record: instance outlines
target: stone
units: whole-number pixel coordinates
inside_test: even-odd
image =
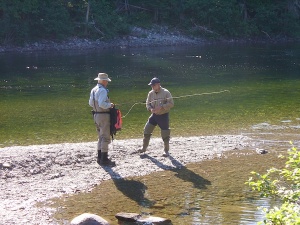
[[[162,217],[157,217],[149,216],[151,217],[142,218],[137,220],[138,224],[157,225],[172,225],[172,223],[170,219],[160,218]]]
[[[84,213],[76,217],[71,221],[71,225],[110,225],[106,220],[101,217],[97,215],[88,213]]]
[[[131,213],[121,212],[115,215],[115,217],[120,221],[132,222],[136,222],[141,216],[142,215],[135,213]]]
[[[7,162],[3,163],[3,167],[6,168],[11,168],[11,164],[9,163],[5,163]]]
[[[259,154],[264,154],[268,153],[268,151],[264,149],[260,149],[256,148],[256,152]]]

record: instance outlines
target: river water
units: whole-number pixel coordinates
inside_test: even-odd
[[[0,54],[0,147],[15,145],[44,144],[51,143],[95,141],[95,135],[88,102],[90,89],[97,83],[93,80],[99,71],[108,73],[112,80],[109,86],[111,101],[117,104],[125,117],[123,129],[118,135],[118,139],[129,138],[139,138],[148,115],[144,104],[149,88],[148,84],[152,77],[156,76],[160,78],[163,86],[170,90],[175,100],[175,106],[171,113],[172,136],[251,132],[254,128],[258,128],[262,125],[275,128],[286,127],[292,130],[299,126],[299,72],[300,44],[268,45],[214,45],[194,47],[170,47],[102,50],[94,51],[35,52],[31,53],[5,54]]]
[[[109,86],[111,99],[123,113],[123,129],[116,137],[120,139],[141,137],[144,124],[149,116],[145,109],[144,101],[149,90],[148,82],[155,76],[159,77],[163,86],[170,90],[174,98],[175,106],[170,113],[171,119],[172,138],[179,136],[225,134],[244,134],[255,138],[275,150],[275,155],[270,154],[264,157],[240,155],[238,161],[232,155],[219,161],[204,162],[196,165],[189,165],[182,171],[168,171],[139,178],[132,178],[132,182],[113,181],[105,183],[90,196],[78,195],[79,199],[71,200],[65,212],[60,214],[65,218],[70,218],[81,208],[73,202],[87,202],[86,207],[97,211],[102,206],[95,196],[102,196],[101,187],[107,185],[119,200],[110,195],[106,202],[116,202],[108,215],[114,211],[128,208],[138,212],[157,214],[170,218],[177,224],[254,224],[263,218],[262,213],[257,213],[256,206],[270,204],[268,200],[259,198],[243,185],[252,170],[260,171],[281,163],[276,160],[277,152],[284,151],[287,142],[292,141],[298,146],[300,122],[299,110],[300,88],[300,44],[291,43],[287,44],[260,44],[252,45],[222,44],[192,47],[181,47],[121,49],[86,51],[40,52],[9,54],[0,54],[0,147],[16,145],[47,144],[65,142],[78,142],[95,141],[95,133],[88,104],[89,92],[96,83],[94,79],[99,71],[108,73],[112,80]],[[129,205],[123,190],[129,182],[132,188],[137,188],[133,184],[147,183],[148,190],[146,198],[150,201],[145,203],[145,198],[134,201]],[[200,189],[201,181],[197,181],[198,176],[204,177],[212,183]],[[161,135],[156,130],[155,137]],[[191,179],[184,180],[185,175]],[[170,199],[165,196],[175,196]]]

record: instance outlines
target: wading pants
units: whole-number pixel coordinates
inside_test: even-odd
[[[164,142],[164,151],[169,151],[170,130],[169,127],[169,113],[167,113],[165,114],[159,115],[153,114],[150,116],[144,128],[143,151],[144,150],[145,151],[149,144],[150,138],[157,124],[160,127],[161,131],[161,136]]]
[[[108,146],[111,142],[110,135],[110,114],[108,113],[103,113],[99,114],[95,114],[94,116],[94,120],[96,125],[96,129],[98,134],[98,139],[97,150],[106,153],[108,152]]]

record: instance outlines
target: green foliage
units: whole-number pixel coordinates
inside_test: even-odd
[[[73,36],[84,36],[90,38],[113,38],[117,36],[128,35],[131,26],[149,27],[152,25],[159,24],[177,28],[185,32],[199,36],[214,37],[266,37],[270,38],[277,37],[299,37],[300,31],[300,16],[299,1],[281,0],[267,0],[263,1],[255,0],[230,0],[226,1],[214,0],[132,0],[125,1],[121,0],[52,0],[11,0],[0,2],[0,43],[5,44],[22,43],[39,39],[58,39]]]
[[[9,1],[1,1],[0,4],[0,39],[2,43],[6,44],[19,43],[23,41],[29,34],[31,20],[31,16],[35,14],[37,10],[38,6],[38,0],[27,0],[23,1],[15,0]]]
[[[122,35],[127,33],[128,31],[128,25],[126,22],[126,18],[125,18],[118,14],[117,13],[114,9],[114,5],[112,1],[102,0],[92,0],[90,1],[91,7],[91,19],[95,24],[90,28],[90,32],[92,36],[97,37],[111,38],[117,35]]]
[[[283,204],[279,207],[276,207],[269,209],[264,208],[263,210],[266,214],[266,219],[262,222],[265,224],[289,224],[291,225],[296,224],[300,224],[300,152],[293,146],[288,152],[288,156],[282,158],[287,158],[285,168],[281,169],[272,168],[267,171],[267,173],[262,175],[256,172],[251,172],[257,178],[250,177],[247,183],[252,189],[261,193],[261,196],[268,197],[273,197],[280,200]]]
[[[210,33],[208,32],[219,34],[219,35],[236,36],[236,27],[241,27],[240,22],[239,9],[237,4],[235,0],[223,1],[214,0],[197,2],[193,0],[189,0],[185,6],[185,11],[186,19],[192,22],[193,27],[197,28],[197,26],[201,28],[207,28],[205,29],[199,29],[199,31],[205,33]]]
[[[296,30],[299,31],[299,18],[294,17],[291,12],[289,1],[280,1],[272,2],[264,1],[257,4],[251,3],[248,5],[249,15],[248,20],[257,27],[257,29],[262,35],[262,33],[266,34],[271,35],[275,34],[285,36],[293,36],[293,34]]]
[[[51,39],[60,39],[65,37],[70,34],[71,34],[72,30],[72,26],[69,15],[67,9],[66,4],[59,0],[44,0],[43,3],[39,5],[38,12],[34,21],[32,24],[32,36],[35,37]]]

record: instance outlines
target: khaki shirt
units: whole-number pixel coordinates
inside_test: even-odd
[[[146,107],[148,111],[157,107],[161,107],[161,109],[157,112],[154,114],[161,115],[169,112],[170,110],[174,105],[173,97],[172,96],[170,92],[166,89],[161,87],[159,91],[159,92],[156,93],[155,91],[151,90],[148,94],[146,102]]]

